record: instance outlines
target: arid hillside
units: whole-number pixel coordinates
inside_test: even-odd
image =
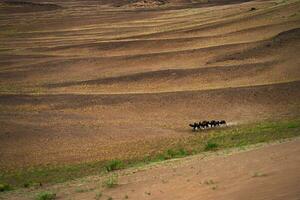
[[[188,0],[150,1],[118,1],[114,0],[88,1],[71,0],[63,1],[53,0],[45,2],[36,0],[23,2],[0,1],[0,168],[13,168],[52,164],[77,163],[85,161],[104,160],[115,158],[131,158],[141,154],[146,154],[159,148],[157,142],[165,139],[193,137],[193,134],[188,126],[190,122],[201,120],[224,119],[230,124],[240,124],[265,120],[298,118],[300,114],[300,2],[296,0],[239,1],[232,0],[192,1]]]

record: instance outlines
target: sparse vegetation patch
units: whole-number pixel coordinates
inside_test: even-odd
[[[210,141],[209,140],[204,149],[206,151],[216,150],[218,148],[218,144],[216,143],[214,143]]]
[[[105,167],[108,172],[121,169],[124,168],[125,165],[124,165],[123,161],[119,160],[111,160],[113,161],[109,161],[106,165]]]
[[[99,200],[102,196],[102,192],[97,192],[95,198],[97,200]]]
[[[56,199],[56,194],[52,192],[46,191],[42,192],[41,192],[37,194],[36,199],[37,200],[52,200]]]
[[[3,192],[12,190],[12,187],[8,184],[1,184],[0,182],[0,192]]]
[[[167,150],[163,153],[157,155],[154,159],[150,158],[151,161],[161,161],[175,158],[179,158],[184,157],[188,155],[190,155],[190,154],[187,150],[183,148],[178,148],[180,149],[169,149]]]
[[[118,178],[117,174],[113,174],[111,175],[103,182],[103,186],[107,188],[112,188],[118,185]]]

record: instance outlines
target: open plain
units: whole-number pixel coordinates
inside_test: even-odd
[[[40,166],[71,164],[119,159],[136,159],[167,148],[168,142],[194,137],[188,125],[193,121],[218,119],[224,119],[231,125],[281,120],[300,119],[300,0],[258,0],[254,1],[234,0],[171,0],[167,1],[149,0],[142,1],[112,0],[87,1],[75,0],[57,1],[59,0],[16,2],[0,0],[0,170],[12,170]]]

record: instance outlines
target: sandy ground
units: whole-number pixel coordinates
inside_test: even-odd
[[[282,143],[278,143],[248,147],[243,150],[234,149],[215,153],[208,153],[176,160],[169,161],[158,164],[154,164],[144,167],[119,171],[118,184],[115,188],[105,188],[101,187],[104,177],[91,177],[42,189],[56,192],[59,199],[95,199],[97,193],[101,192],[102,197],[98,199],[108,199],[109,196],[115,199],[125,199],[126,195],[130,199],[173,199],[196,200],[203,199],[207,200],[211,199],[250,200],[254,199],[259,200],[280,200],[285,199],[294,200],[298,200],[300,195],[300,190],[299,186],[300,178],[300,139],[298,138]],[[25,190],[1,196],[5,199],[31,199],[31,197],[36,191]]]
[[[217,120],[224,119],[230,123],[246,123],[256,121],[295,118],[300,117],[300,72],[299,68],[300,32],[300,2],[295,0],[281,1],[210,1],[210,3],[197,3],[186,0],[173,1],[149,8],[137,8],[126,1],[82,1],[76,0],[62,1],[53,0],[45,2],[40,1],[24,4],[11,4],[0,2],[0,168],[15,168],[35,165],[71,163],[118,158],[129,158],[137,154],[142,154],[155,150],[157,141],[171,138],[192,137],[191,131],[187,125],[195,120]]]
[[[299,199],[300,194],[300,190],[298,186],[300,179],[300,164],[299,149],[300,139],[295,141],[263,148],[247,152],[239,153],[228,156],[208,156],[208,158],[201,156],[185,160],[170,166],[162,166],[132,175],[127,177],[121,178],[120,187],[103,193],[113,197],[122,199],[122,194],[127,194],[132,199],[231,199],[295,199]]]

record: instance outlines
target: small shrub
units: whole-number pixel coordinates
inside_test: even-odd
[[[186,150],[182,148],[178,150],[177,156],[180,157],[184,157],[189,155],[189,152]]]
[[[171,149],[167,150],[166,155],[166,156],[168,159],[173,158],[176,156],[176,152],[174,150]]]
[[[30,183],[24,183],[23,186],[25,188],[29,188],[30,187]]]
[[[124,163],[122,161],[118,160],[111,160],[113,161],[108,162],[105,167],[108,172],[121,169],[124,168]]]
[[[218,148],[218,144],[216,143],[211,142],[209,141],[206,145],[204,149],[206,151],[216,150]]]
[[[289,129],[293,129],[298,128],[298,125],[294,123],[291,123],[287,125],[288,130]]]
[[[54,200],[56,198],[56,194],[52,192],[46,191],[39,193],[36,198],[36,200]]]
[[[167,155],[171,158],[177,158],[184,157],[188,155],[188,152],[184,149],[180,148],[182,149],[177,150],[173,150],[171,149],[167,151]]]
[[[155,158],[154,160],[157,161],[163,161],[167,159],[165,155],[163,154],[158,154]]]
[[[118,186],[118,176],[116,175],[112,175],[110,176],[103,182],[103,186],[108,187],[106,188],[111,188],[116,186],[117,184]]]
[[[128,195],[125,195],[124,199],[128,199],[129,198]]]
[[[26,188],[33,187],[37,189],[38,188],[42,187],[42,183],[40,182],[41,183],[31,182],[25,182],[24,184],[23,182],[23,187]]]
[[[108,199],[106,200],[113,200],[113,198],[112,197],[108,197]]]
[[[0,184],[0,192],[3,192],[12,190],[12,187],[8,184]]]
[[[97,192],[95,198],[97,200],[98,200],[102,197],[102,193],[101,192]]]

